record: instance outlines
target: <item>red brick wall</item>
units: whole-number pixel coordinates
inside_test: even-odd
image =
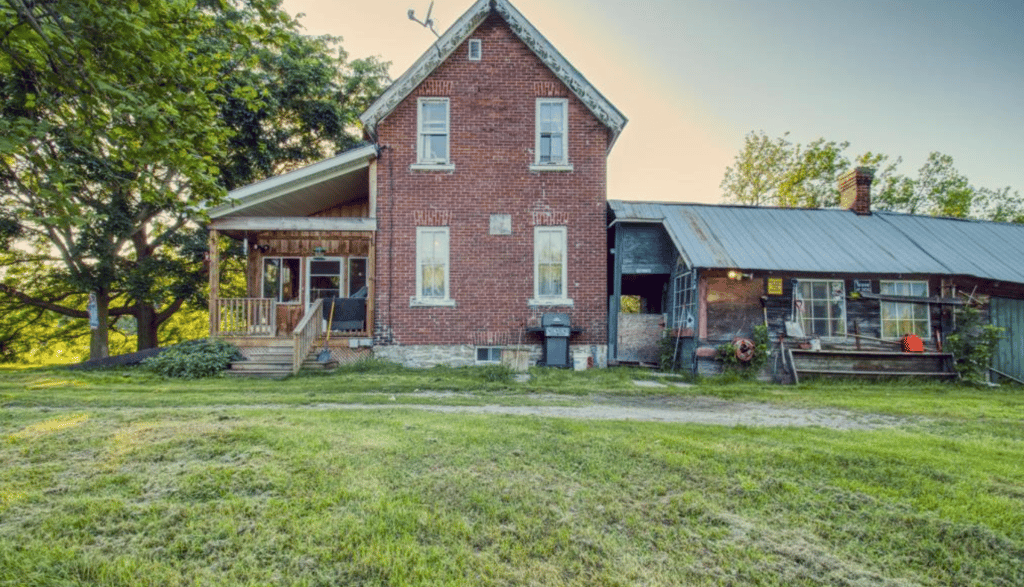
[[[378,343],[502,345],[518,342],[519,329],[549,311],[569,311],[573,325],[584,328],[586,333],[572,337],[572,344],[607,344],[606,230],[605,225],[607,129],[509,29],[501,18],[493,14],[470,38],[482,39],[482,61],[468,61],[466,42],[377,127],[379,143],[384,148],[378,166],[378,217],[376,306]],[[450,226],[450,294],[457,307],[409,307],[415,292],[416,228],[420,222]],[[574,307],[527,307],[533,295],[534,225],[566,225],[568,236],[567,297],[574,301]],[[409,170],[416,160],[417,98],[423,96],[450,98],[450,154],[454,172]],[[532,172],[537,97],[563,97],[568,99],[568,155],[573,172]],[[511,214],[513,235],[490,236],[490,214]],[[538,335],[528,335],[523,342],[539,342]]]

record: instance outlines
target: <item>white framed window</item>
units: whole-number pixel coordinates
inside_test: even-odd
[[[496,364],[501,362],[502,356],[502,349],[499,347],[478,347],[476,350],[476,364]]]
[[[538,98],[536,104],[535,149],[535,160],[531,170],[571,170],[567,154],[568,144],[568,100],[563,98]]]
[[[307,277],[308,283],[307,294],[307,306],[318,299],[329,298],[345,297],[346,293],[344,289],[344,258],[331,257],[333,258],[309,258],[307,262]]]
[[[470,39],[468,43],[468,60],[473,61],[480,61],[482,57],[482,41],[479,39]]]
[[[831,338],[846,336],[846,312],[845,283],[841,280],[806,280],[800,279],[794,289],[794,300],[795,312],[806,335]]]
[[[534,246],[534,299],[529,302],[533,305],[572,305],[572,300],[567,298],[567,228],[563,226],[537,226],[533,229],[535,233]]]
[[[417,243],[416,262],[416,294],[411,301],[411,305],[455,305],[450,296],[449,239],[449,227],[417,227],[416,232]]]
[[[418,129],[417,152],[417,163],[415,167],[432,169],[441,168],[451,168],[450,155],[450,98],[424,97],[418,99],[418,110],[417,125]]]
[[[923,303],[880,301],[881,327],[881,337],[887,339],[897,339],[906,334],[914,334],[926,341],[930,336],[930,305]],[[880,281],[880,294],[920,297],[929,297],[928,281]]]
[[[300,275],[301,259],[297,257],[264,257],[262,266],[263,280],[262,294],[264,298],[271,298],[282,304],[294,304],[301,303],[300,294]]]

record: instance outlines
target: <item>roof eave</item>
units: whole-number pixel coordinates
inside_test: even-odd
[[[352,172],[368,166],[370,160],[377,156],[375,145],[365,145],[345,152],[325,160],[233,190],[228,195],[228,201],[209,210],[208,215],[211,220],[237,213],[246,209],[269,201],[306,186]]]

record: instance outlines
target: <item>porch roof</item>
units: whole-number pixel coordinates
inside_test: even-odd
[[[207,211],[212,221],[228,218],[253,217],[299,218],[307,217],[336,205],[369,197],[369,168],[377,153],[375,146],[367,144],[349,150],[330,158],[229,192],[227,202]]]

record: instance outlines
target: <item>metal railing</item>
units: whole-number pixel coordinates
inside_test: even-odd
[[[226,336],[261,336],[272,337],[276,335],[276,300],[271,298],[220,298],[215,301],[214,307],[213,336],[221,335]]]
[[[323,332],[323,318],[322,314],[323,300],[318,298],[310,307],[303,318],[296,327],[293,332],[294,343],[293,374],[297,374],[301,368],[313,345]]]

